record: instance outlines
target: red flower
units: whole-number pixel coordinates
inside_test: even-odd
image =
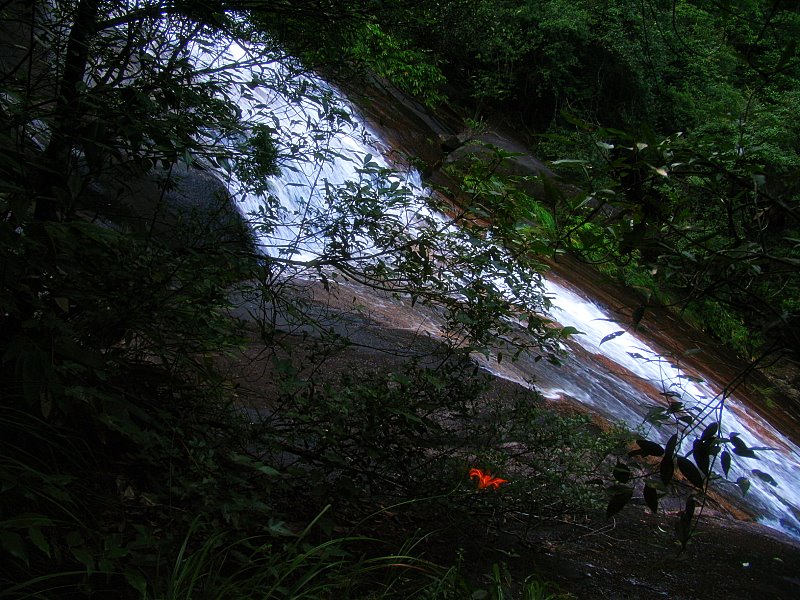
[[[505,479],[493,477],[489,474],[485,473],[481,470],[473,467],[469,472],[469,478],[477,478],[478,489],[485,489],[489,488],[498,489],[500,485],[508,482]]]

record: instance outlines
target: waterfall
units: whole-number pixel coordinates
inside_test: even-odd
[[[282,163],[280,176],[269,180],[266,194],[249,193],[231,176],[231,187],[242,199],[243,214],[269,214],[269,224],[258,233],[265,254],[286,260],[296,266],[309,265],[327,255],[336,238],[335,223],[354,225],[342,208],[337,190],[374,184],[390,189],[392,199],[380,215],[411,240],[415,228],[442,226],[446,219],[436,216],[426,203],[420,176],[413,171],[383,177],[390,166],[380,153],[378,132],[368,130],[340,96],[338,114],[345,128],[326,126],[332,113],[319,97],[314,100],[290,99],[255,83],[237,99],[243,114],[254,121],[268,123],[290,139],[283,141],[291,147],[306,148],[310,138],[316,145],[304,158]],[[719,419],[713,408],[722,396],[719,384],[675,366],[662,350],[634,332],[623,332],[610,316],[577,289],[548,280],[544,287],[553,304],[548,315],[558,323],[581,331],[569,343],[572,355],[563,367],[545,366],[545,361],[521,360],[499,362],[477,356],[483,366],[496,375],[535,388],[550,399],[570,397],[613,421],[622,421],[633,429],[642,427],[648,414],[671,401],[680,401],[687,413],[708,423]],[[728,481],[746,476],[752,483],[746,497],[763,523],[800,538],[800,449],[734,397],[727,397],[721,423],[721,435],[737,432],[748,447],[759,448],[757,459],[734,457]],[[653,440],[665,440],[674,430],[650,426],[642,434]],[[310,87],[334,95],[337,90],[307,75],[301,76]],[[739,494],[737,486],[722,479],[714,485],[724,493]],[[371,240],[363,238],[354,249],[369,258]],[[248,51],[234,44],[227,51],[234,62]],[[258,80],[248,72],[241,72],[240,83]],[[774,480],[757,475],[768,473]]]
[[[620,415],[611,407],[599,408],[610,418],[621,418],[630,426],[641,424],[652,408],[666,405],[664,398],[681,403],[684,411],[701,423],[709,424],[721,417],[715,409],[723,395],[718,383],[689,374],[661,349],[634,332],[622,330],[610,315],[578,291],[553,282],[547,282],[548,293],[554,298],[553,318],[563,326],[572,326],[583,332],[574,339],[588,354],[608,358],[633,376],[650,384],[650,395],[643,399],[641,388],[625,402],[626,412]],[[757,449],[757,458],[744,458],[732,453],[732,464],[728,479],[734,481],[743,476],[750,480],[749,501],[758,509],[758,520],[800,539],[800,449],[733,395],[725,399],[725,408],[720,420],[720,437],[736,432],[749,448]],[[650,439],[663,442],[674,430],[652,428]],[[630,409],[638,413],[638,423],[630,418]],[[768,474],[774,481],[761,477],[759,473]],[[690,448],[682,448],[678,453],[687,453]],[[733,488],[728,493],[738,493],[734,486],[726,486]]]

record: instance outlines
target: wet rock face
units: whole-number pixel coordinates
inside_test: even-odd
[[[358,107],[362,117],[373,130],[379,131],[385,145],[384,152],[387,160],[401,167],[413,167],[418,169],[426,183],[435,188],[447,190],[457,204],[470,201],[467,197],[459,198],[459,182],[449,172],[452,167],[465,167],[471,158],[492,160],[496,149],[513,155],[502,162],[497,171],[498,175],[514,178],[525,192],[539,200],[552,201],[540,179],[547,178],[566,196],[574,195],[578,189],[561,181],[545,164],[531,155],[527,147],[514,132],[497,125],[488,124],[480,131],[472,130],[462,116],[446,107],[434,109],[424,106],[397,90],[388,82],[373,78],[368,81],[349,84],[344,91]]]

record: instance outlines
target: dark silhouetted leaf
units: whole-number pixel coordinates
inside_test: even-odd
[[[702,488],[704,481],[704,477],[695,465],[687,458],[678,455],[677,460],[678,467],[682,473],[691,484],[699,488]]]
[[[619,461],[618,461],[616,465],[613,470],[613,476],[615,480],[621,483],[627,483],[631,478],[631,472],[629,467],[625,464]]]
[[[739,477],[736,482],[741,490],[742,494],[745,495],[749,489],[751,484],[748,478],[743,477]]]
[[[625,488],[621,491],[613,495],[610,500],[607,509],[607,518],[608,518],[619,512],[628,502],[631,498],[634,490]]]
[[[700,439],[704,441],[713,440],[717,433],[719,429],[719,422],[714,422],[705,428],[702,434]]]
[[[727,478],[731,464],[731,455],[727,450],[722,452],[721,457],[721,463],[724,474]]]
[[[693,443],[693,448],[692,452],[695,462],[702,473],[706,475],[708,474],[710,465],[710,458],[709,453],[710,447],[710,443],[701,439],[696,439]]]
[[[657,407],[652,409],[651,409],[645,417],[645,421],[650,423],[657,424],[668,420],[667,412],[664,407]]]
[[[638,326],[643,317],[645,313],[645,306],[639,306],[633,311],[632,316],[632,321],[634,326]]]
[[[660,475],[662,480],[665,485],[669,483],[672,479],[674,472],[674,462],[672,457],[665,456],[662,460],[660,466]]]
[[[731,433],[730,440],[734,447],[733,452],[739,456],[747,458],[757,458],[755,452],[747,446],[745,442],[737,435]]]
[[[764,482],[768,483],[773,486],[778,486],[777,481],[769,474],[764,472],[757,469],[754,469],[750,472],[755,475]]]
[[[629,452],[629,456],[635,456],[637,455],[645,457],[650,456],[663,456],[664,452],[664,448],[660,445],[654,442],[640,439],[636,441],[640,449]]]
[[[600,341],[600,345],[601,345],[606,342],[616,338],[624,334],[625,332],[624,330],[620,330],[607,335]]]
[[[684,513],[684,518],[690,521],[693,518],[696,506],[696,504],[694,496],[688,496]]]
[[[671,481],[674,473],[674,462],[673,457],[677,441],[677,434],[673,434],[668,441],[665,449],[665,453],[660,465],[660,474],[662,481],[665,485]]]
[[[673,457],[677,444],[678,438],[678,434],[673,434],[668,440],[665,449],[665,456]]]
[[[691,530],[691,523],[687,523],[683,518],[679,518],[675,525],[676,535],[677,538],[681,544],[682,549],[685,549],[686,545],[688,542]]]
[[[684,549],[691,535],[691,525],[696,505],[693,495],[687,499],[685,509],[679,513],[679,518],[676,524],[676,535],[681,544],[683,550]]]
[[[655,488],[648,485],[645,485],[643,492],[644,500],[646,504],[654,514],[657,513],[658,505],[658,493]]]

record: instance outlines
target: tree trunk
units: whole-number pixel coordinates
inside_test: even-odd
[[[76,144],[82,109],[81,105],[82,93],[80,87],[84,80],[87,66],[91,39],[95,33],[98,9],[100,0],[79,0],[76,16],[68,40],[62,76],[58,84],[55,114],[50,142],[43,153],[39,181],[35,188],[34,198],[36,202],[33,217],[37,220],[58,220],[66,207],[60,205],[68,189],[67,184],[70,170],[71,156]]]

